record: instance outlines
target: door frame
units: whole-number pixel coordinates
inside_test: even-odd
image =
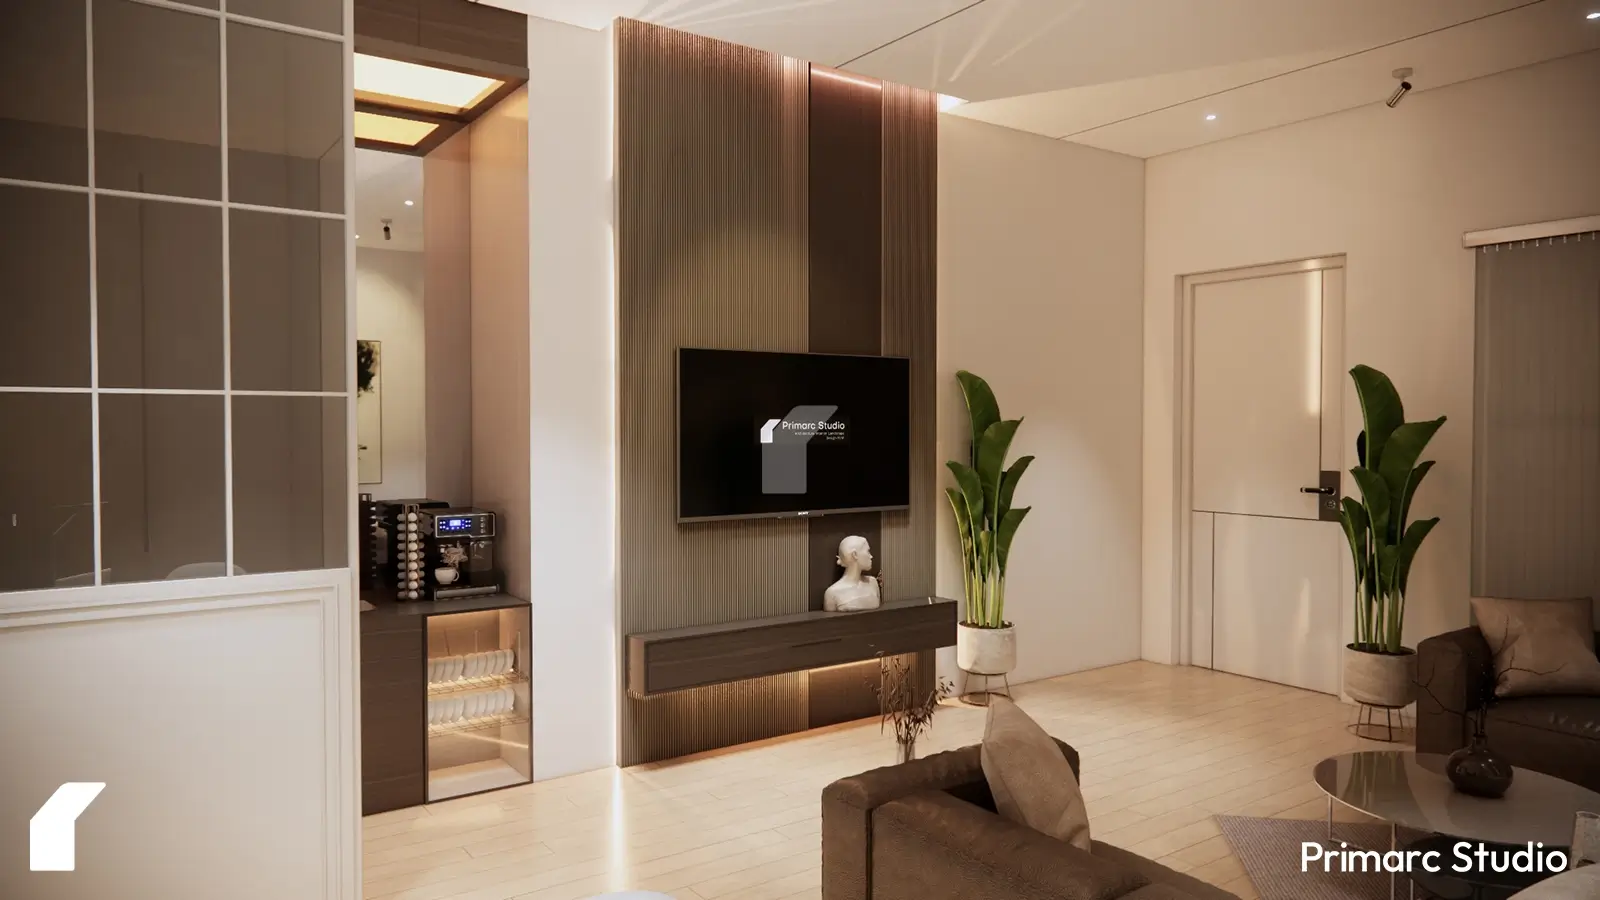
[[[1299,260],[1180,275],[1175,290],[1179,325],[1174,368],[1178,382],[1175,431],[1178,438],[1173,506],[1176,554],[1172,614],[1173,660],[1180,665],[1195,665],[1194,642],[1198,632],[1192,595],[1193,551],[1192,497],[1193,407],[1193,336],[1195,288],[1204,285],[1310,272],[1336,272],[1341,284],[1337,303],[1324,303],[1322,313],[1323,347],[1338,347],[1337,359],[1322,358],[1323,433],[1322,438],[1324,464],[1343,471],[1343,443],[1344,309],[1347,257],[1342,253]],[[1348,596],[1347,573],[1341,574],[1340,596]],[[1347,611],[1341,611],[1340,622],[1343,631]],[[1205,633],[1210,634],[1211,622],[1205,622]]]

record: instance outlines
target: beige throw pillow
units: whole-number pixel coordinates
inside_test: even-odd
[[[1085,804],[1072,769],[1056,742],[1035,722],[1007,698],[991,695],[988,718],[980,755],[981,766],[1000,816],[1088,851],[1092,848]]]
[[[1595,652],[1591,599],[1565,600],[1524,600],[1493,598],[1471,598],[1473,615],[1494,657],[1497,697],[1545,695],[1600,695],[1600,662]]]

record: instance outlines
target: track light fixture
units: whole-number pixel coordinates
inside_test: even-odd
[[[1396,107],[1400,102],[1412,89],[1409,79],[1413,73],[1413,69],[1409,67],[1404,67],[1393,70],[1392,76],[1400,81],[1395,90],[1387,100],[1386,105],[1390,108]]]

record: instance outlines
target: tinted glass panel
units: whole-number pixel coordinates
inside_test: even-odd
[[[46,588],[93,583],[93,536],[90,396],[86,394],[40,394],[0,393],[0,422],[6,422],[8,439],[0,440],[0,591]],[[25,440],[9,439],[17,425]]]
[[[222,210],[215,208],[167,202],[100,196],[97,201],[97,227],[100,382],[103,387],[215,389],[223,388]]]
[[[269,390],[338,391],[346,388],[344,222],[233,209],[230,214],[232,387],[239,390]]]
[[[61,191],[0,185],[0,386],[88,387],[89,383],[88,196]]]
[[[234,513],[235,563],[249,572],[287,571],[347,566],[346,530],[349,517],[346,478],[346,402],[345,398],[240,396],[233,398]]]
[[[145,395],[106,394],[100,400],[102,531],[102,555],[106,582],[148,581],[169,578],[221,576],[225,569],[225,464],[223,398],[217,396]]]
[[[94,0],[94,31],[111,39],[95,41],[95,84],[96,174],[99,187],[216,199],[221,195],[219,27],[216,19],[120,0]]]
[[[87,110],[86,29],[84,4],[59,0],[5,0],[0,3],[0,84],[6,87],[0,94],[0,177],[80,185],[87,183]]]
[[[236,202],[335,212],[343,211],[344,189],[343,133],[347,102],[343,93],[343,44],[230,22],[228,75],[230,198]]]
[[[230,13],[343,35],[343,4],[326,0],[229,0],[228,9]]]

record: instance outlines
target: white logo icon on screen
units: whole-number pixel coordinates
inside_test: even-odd
[[[60,786],[30,820],[30,871],[75,871],[76,821],[106,787],[105,783],[68,782]]]
[[[807,493],[807,446],[821,433],[833,431],[842,426],[832,421],[839,408],[835,405],[804,405],[793,407],[782,419],[768,419],[759,430],[762,467],[762,493],[770,495],[795,495]]]

